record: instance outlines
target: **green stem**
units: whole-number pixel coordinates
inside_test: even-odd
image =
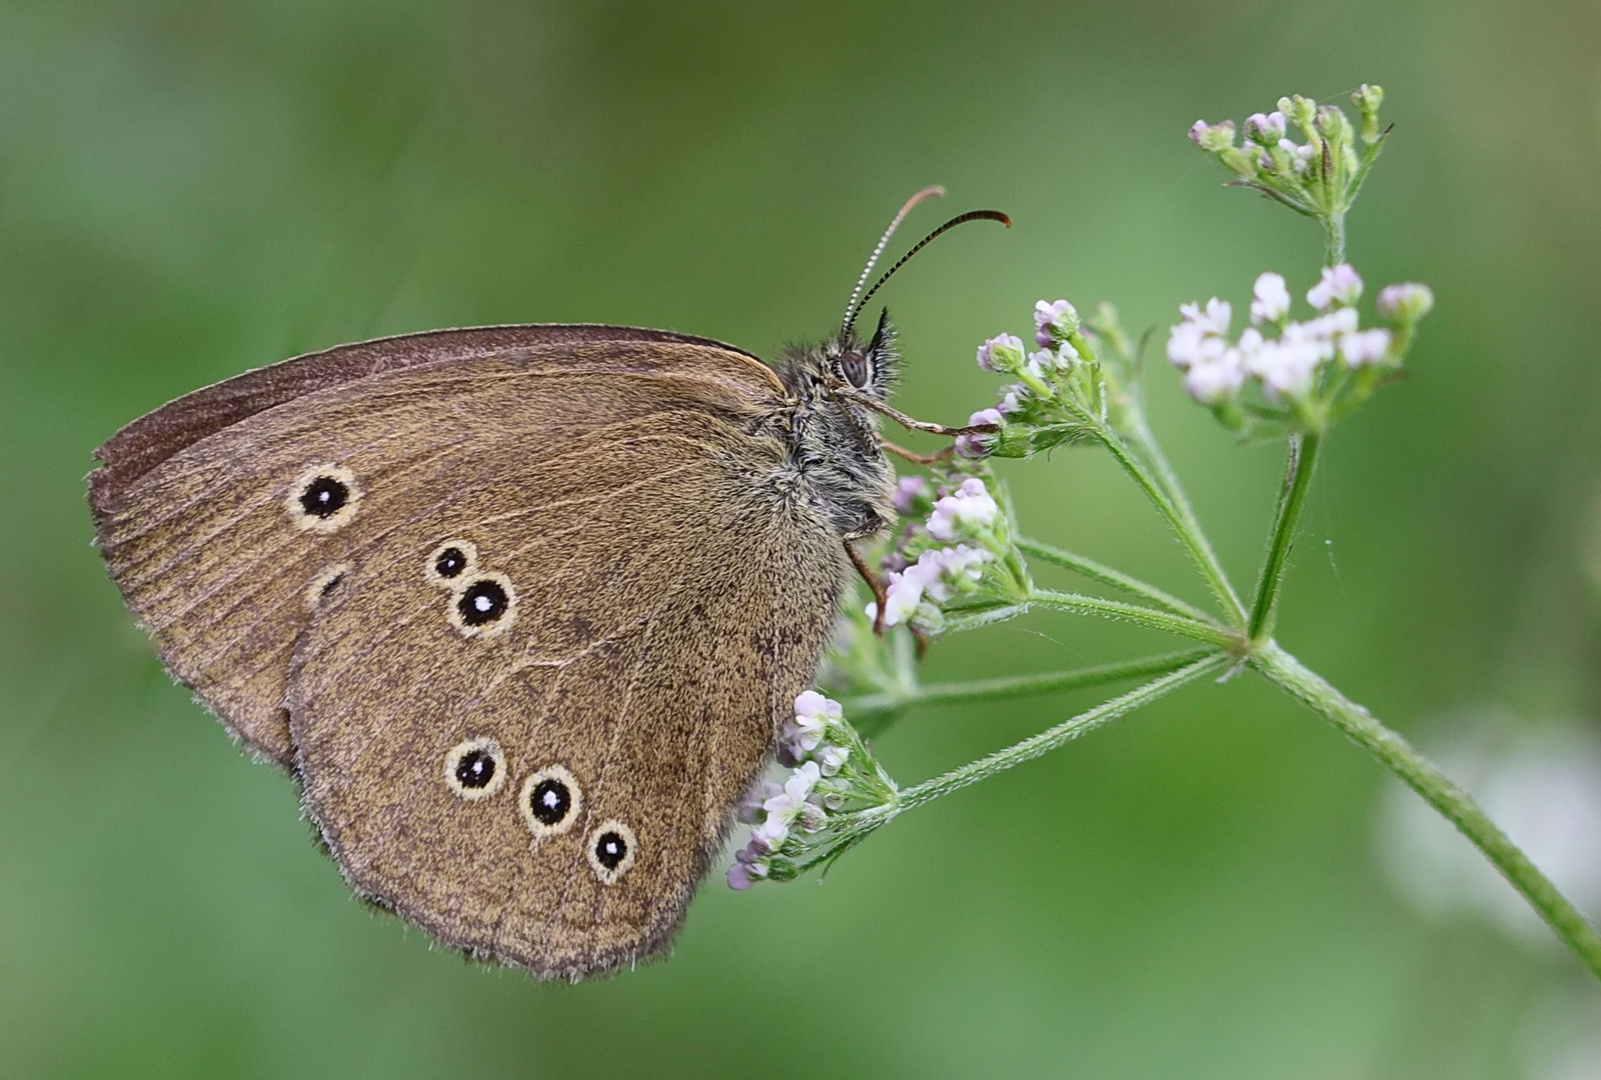
[[[1135,480],[1167,521],[1231,622],[1243,626],[1245,619],[1244,608],[1223,570],[1174,474],[1148,430],[1137,436],[1160,477],[1154,476],[1143,461],[1134,455],[1116,432],[1103,426],[1100,439],[1128,474]]]
[[[1330,721],[1338,730],[1378,759],[1442,815],[1449,819],[1521,894],[1597,978],[1601,980],[1601,935],[1467,794],[1402,738],[1307,668],[1271,640],[1257,650],[1250,663],[1269,680]]]
[[[1157,588],[1114,569],[1072,552],[1026,538],[1018,538],[1015,545],[1022,552],[1137,596],[1174,614],[1205,622],[1214,622],[1211,616]]]
[[[1339,211],[1332,210],[1325,213],[1321,218],[1325,235],[1325,253],[1324,262],[1325,266],[1333,267],[1345,261],[1346,242],[1345,235],[1345,215],[1343,210]]]
[[[1165,674],[1214,654],[1214,648],[1188,650],[1130,661],[1047,673],[969,681],[926,684],[903,691],[888,691],[842,701],[846,715],[860,728],[859,721],[910,707],[1011,699],[1085,688],[1145,676]]]
[[[1313,474],[1321,438],[1317,433],[1296,434],[1290,438],[1285,477],[1276,509],[1267,552],[1260,574],[1247,632],[1250,640],[1257,641],[1270,632],[1279,593],[1298,521]]]
[[[1043,755],[1089,732],[1160,698],[1185,684],[1228,665],[1232,659],[1224,653],[1212,652],[1186,666],[1154,680],[1003,750],[902,791],[895,805],[896,812],[914,807]]]
[[[1113,619],[1181,635],[1219,647],[1233,649],[1239,645],[1238,632],[1226,630],[1209,621],[1201,622],[1155,609],[1087,595],[1035,589],[1029,593],[1028,604]]]

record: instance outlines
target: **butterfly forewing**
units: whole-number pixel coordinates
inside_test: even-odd
[[[523,446],[530,459],[561,452],[576,436],[664,408],[715,408],[750,413],[781,390],[768,369],[743,354],[693,339],[624,328],[538,326],[434,333],[348,346],[256,371],[180,399],[120,431],[98,453],[104,463],[89,479],[102,553],[132,612],[152,635],[166,664],[253,749],[288,765],[293,755],[282,701],[292,644],[324,591],[337,591],[340,568],[399,519],[366,501],[369,491],[382,491],[379,507],[412,506],[410,491],[441,471],[470,476],[473,458],[495,439],[536,433],[547,441]],[[346,503],[324,520],[294,502],[324,465],[348,471]],[[637,392],[646,383],[658,388],[653,396]]]

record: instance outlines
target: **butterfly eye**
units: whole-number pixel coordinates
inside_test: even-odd
[[[582,794],[577,781],[568,770],[558,765],[553,765],[528,776],[521,788],[520,810],[527,825],[537,839],[564,833],[569,830],[577,819],[582,803]]]
[[[472,572],[477,562],[477,549],[471,542],[463,540],[447,540],[436,547],[427,557],[425,568],[425,577],[430,583],[454,589],[456,580]]]
[[[494,573],[479,575],[467,581],[453,595],[450,608],[450,620],[467,637],[490,636],[502,633],[511,625],[515,612],[516,598],[509,579],[503,574]]]
[[[637,840],[632,830],[626,825],[618,821],[612,820],[601,824],[592,831],[589,838],[588,857],[592,868],[601,882],[607,885],[615,884],[633,865]]]
[[[446,753],[444,764],[444,776],[447,784],[455,794],[472,802],[494,795],[504,784],[506,776],[504,756],[495,740],[481,738],[463,741]]]
[[[840,359],[841,370],[847,380],[856,388],[863,388],[868,384],[871,373],[871,366],[867,357],[864,353],[854,350],[844,352]]]
[[[299,528],[321,533],[332,533],[347,524],[354,516],[362,494],[350,470],[338,465],[326,464],[310,468],[295,481],[285,502],[286,510]]]

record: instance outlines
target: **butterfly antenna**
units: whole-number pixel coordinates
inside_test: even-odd
[[[841,338],[848,336],[860,307],[859,300],[863,288],[879,258],[900,224],[914,207],[930,198],[944,196],[946,192],[943,187],[935,185],[923,188],[910,197],[898,211],[881,237],[860,275],[847,305],[842,325]]]
[[[967,212],[949,220],[928,234],[879,277],[857,304],[858,309],[865,306],[872,297],[891,277],[915,255],[939,236],[952,229],[967,222],[978,220],[997,221],[1009,228],[1012,222],[1006,214],[993,210],[976,210]],[[844,328],[848,336],[854,317],[851,313]]]

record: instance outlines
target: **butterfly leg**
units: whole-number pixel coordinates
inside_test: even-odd
[[[851,388],[831,385],[831,392],[889,417],[907,429],[952,437],[977,434],[992,434],[1001,430],[997,424],[972,424],[960,427],[952,427],[917,420],[871,395],[862,393]]]
[[[919,454],[880,438],[879,442],[882,449],[915,464],[927,466],[936,464],[948,460],[954,456],[955,448],[954,443],[933,454]]]
[[[874,634],[882,635],[884,628],[883,624],[887,602],[887,591],[881,580],[872,570],[853,546],[850,540],[846,540],[843,545],[849,557],[858,572],[873,593],[876,603],[874,626]]]

